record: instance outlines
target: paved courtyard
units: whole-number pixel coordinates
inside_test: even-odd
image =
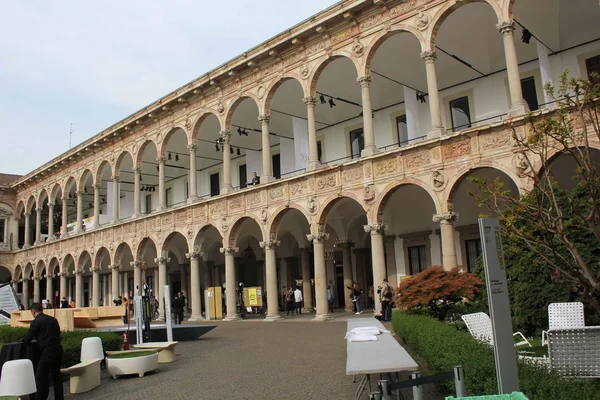
[[[112,380],[104,371],[101,386],[88,393],[70,396],[67,382],[65,386],[65,397],[75,399],[217,399],[352,399],[357,385],[352,383],[352,377],[345,376],[346,350],[345,334],[347,317],[324,323],[311,322],[306,315],[270,323],[261,321],[217,322],[217,327],[197,341],[179,343],[177,349],[177,362],[160,365],[157,372],[142,378],[135,377]],[[405,391],[404,399],[411,399],[410,391]]]

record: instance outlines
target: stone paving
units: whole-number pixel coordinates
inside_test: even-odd
[[[308,315],[295,316],[276,322],[265,322],[261,320],[249,320],[237,322],[213,322],[217,327],[197,341],[179,343],[177,347],[177,360],[170,364],[161,364],[158,371],[143,378],[134,377],[112,380],[104,371],[101,386],[88,393],[69,395],[68,381],[65,385],[66,399],[117,399],[121,400],[138,399],[352,399],[357,385],[345,374],[346,354],[346,342],[344,338],[347,318],[360,317],[344,313],[336,314],[338,319],[328,322],[311,322]],[[411,391],[404,391],[404,399],[412,399]],[[438,399],[442,396],[426,397]],[[364,313],[361,317],[370,316]]]

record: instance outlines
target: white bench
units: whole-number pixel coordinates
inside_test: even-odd
[[[133,345],[134,349],[145,350],[156,350],[159,354],[159,363],[170,363],[175,361],[176,357],[175,352],[175,348],[178,343],[176,340],[172,342],[150,342]]]
[[[419,370],[419,366],[403,347],[402,347],[390,333],[384,333],[377,336],[377,341],[357,342],[347,342],[347,355],[346,374],[354,376],[360,374],[364,374],[355,393],[355,398],[359,399],[362,393],[368,384],[370,392],[370,374],[376,374],[406,372],[414,372]],[[385,330],[383,324],[374,318],[360,318],[358,319],[349,319],[347,327],[349,333],[353,328],[374,326]]]
[[[87,392],[99,386],[101,381],[101,375],[100,364],[103,359],[101,358],[91,358],[93,359],[88,359],[68,368],[61,369],[61,373],[68,374],[70,375],[70,392],[73,394]]]

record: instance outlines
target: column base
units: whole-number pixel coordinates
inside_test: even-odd
[[[524,102],[513,105],[508,112],[509,117],[517,117],[526,115],[530,111],[528,105]]]
[[[165,206],[158,206],[156,210],[154,211],[159,212],[166,210],[168,208]]]
[[[434,127],[429,131],[427,135],[427,139],[433,139],[438,138],[444,135],[445,131],[443,127],[439,126],[441,127]]]
[[[265,321],[270,322],[281,320],[282,320],[282,317],[278,314],[269,316],[265,316],[267,317],[263,320]]]
[[[227,316],[222,320],[225,321],[236,321],[241,320],[241,318],[240,314],[235,314],[231,316]]]
[[[113,225],[115,225],[119,223],[121,221],[118,219],[116,219],[111,220],[110,224]]]
[[[53,242],[55,239],[53,235],[49,235],[46,241],[46,243]]]
[[[376,146],[372,146],[368,147],[365,147],[361,152],[361,157],[366,157],[374,155],[378,153],[379,153],[379,151]]]
[[[232,186],[227,186],[220,189],[220,195],[227,194],[233,192],[234,190]]]
[[[344,312],[351,313],[355,313],[354,308],[346,308],[345,307]]]
[[[141,217],[141,213],[133,213],[131,217],[133,219]]]
[[[26,243],[23,247],[23,249],[28,249],[32,247],[31,245],[27,244]]]
[[[333,318],[330,314],[316,314],[312,321],[320,322],[321,321],[327,321],[334,320],[334,316]]]
[[[309,162],[306,168],[306,171],[310,171],[315,170],[319,168],[321,168],[322,164],[318,161],[309,161]]]
[[[314,312],[314,308],[312,307],[306,307],[302,309],[302,312],[305,313],[312,313]]]
[[[204,319],[201,315],[191,315],[189,319],[186,321],[192,322],[201,321],[205,321],[205,317]]]
[[[190,196],[187,201],[188,204],[191,204],[199,200],[199,197],[197,196]]]
[[[33,245],[35,246],[39,246],[37,245],[43,244],[41,242],[36,240]]]
[[[260,177],[261,184],[262,183],[268,183],[274,181],[276,181],[276,178],[273,176],[268,175],[264,175]]]

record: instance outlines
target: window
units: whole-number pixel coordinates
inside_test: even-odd
[[[166,191],[166,207],[169,208],[172,204],[172,188],[167,188]]]
[[[185,181],[184,183],[185,191],[185,199],[188,199],[190,197],[189,194],[189,190],[190,186],[189,185],[189,181]]]
[[[219,175],[219,173],[215,173],[210,175],[210,192],[211,196],[216,196],[220,194]]]
[[[398,117],[397,116],[396,120],[398,135],[398,142],[399,146],[401,146],[405,144],[408,144],[408,134],[407,119],[406,115],[402,115]]]
[[[466,250],[467,266],[468,272],[474,272],[475,268],[476,268],[478,259],[482,252],[481,245],[481,239],[474,239],[472,240],[466,240],[465,243]]]
[[[6,219],[0,219],[0,243],[2,243],[6,241],[6,232],[5,232],[7,224],[6,223]]]
[[[592,57],[585,60],[586,64],[586,67],[588,75],[588,79],[591,81],[599,82],[600,80],[600,55],[597,56],[593,57]],[[598,74],[599,76],[594,79],[593,80],[592,74]]]
[[[426,246],[424,245],[418,246],[408,247],[409,262],[410,274],[413,275],[423,271],[427,268],[426,265]]]
[[[351,131],[349,132],[350,137],[350,141],[351,153],[352,158],[360,158],[361,152],[364,148],[364,132],[362,128]]]
[[[321,162],[322,162],[322,142],[318,140],[317,145],[318,161]]]
[[[537,96],[535,81],[535,77],[529,77],[521,80],[521,85],[523,97],[527,103],[531,112],[539,109],[539,106]]]
[[[453,130],[458,130],[468,128],[471,126],[471,120],[468,97],[465,96],[454,100],[450,101],[450,105],[452,125]]]
[[[278,179],[282,176],[281,175],[280,154],[276,154],[272,156],[273,173],[274,179]]]
[[[152,211],[152,196],[153,195],[149,194],[145,196],[145,204],[146,214],[150,214]]]
[[[239,187],[242,189],[247,187],[247,168],[246,164],[244,164],[239,166]]]

